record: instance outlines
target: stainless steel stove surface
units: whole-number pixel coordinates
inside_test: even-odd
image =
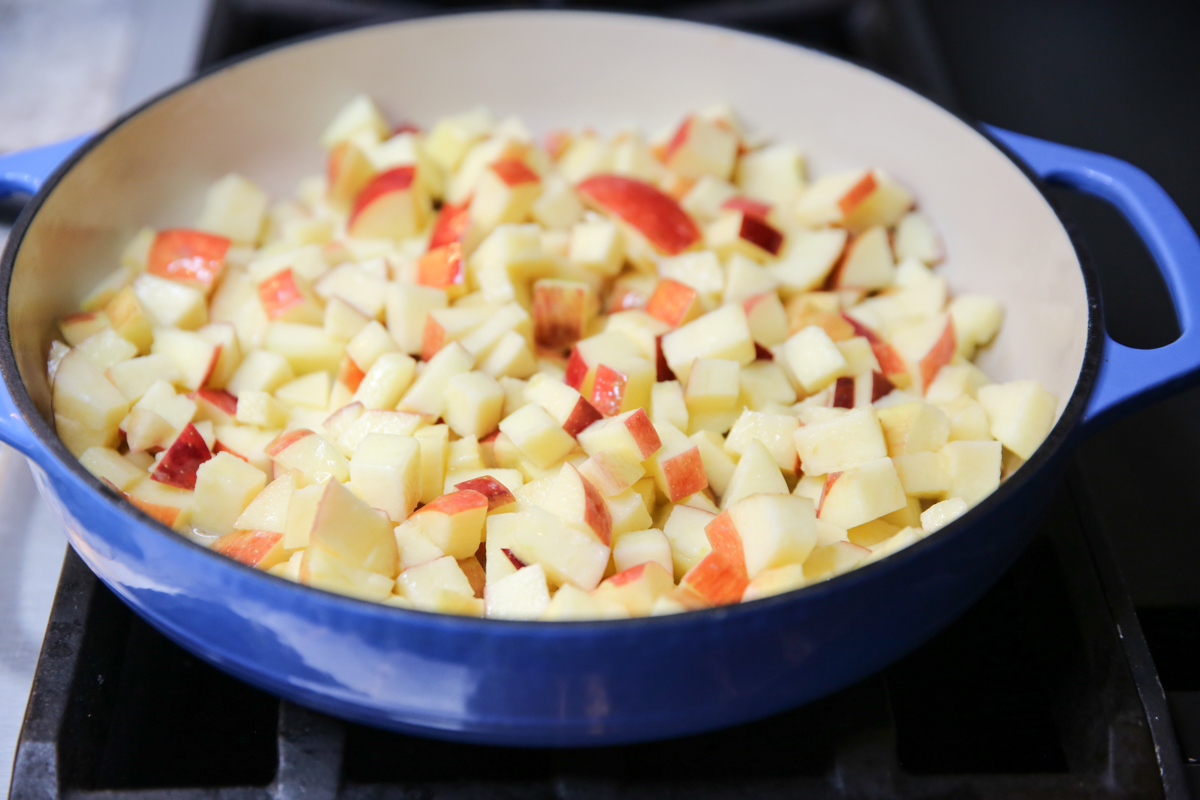
[[[884,672],[823,701],[750,725],[661,743],[587,750],[523,750],[447,744],[344,724],[279,701],[227,677],[177,648],[132,615],[69,552],[36,677],[13,775],[11,797],[199,798],[338,797],[757,798],[761,797],[1200,798],[1200,545],[1193,502],[1200,479],[1200,392],[1195,391],[1138,413],[1085,443],[1034,544],[995,588],[949,630]],[[831,51],[886,72],[967,117],[1123,157],[1151,172],[1200,228],[1200,162],[1193,148],[1200,130],[1200,61],[1193,47],[1200,33],[1200,8],[1161,0],[978,0],[689,0],[651,3],[591,2],[588,7],[646,11],[749,29]],[[1130,228],[1107,206],[1051,187],[1050,195],[1085,243],[1105,290],[1107,326],[1119,342],[1157,347],[1179,332],[1163,283]],[[364,0],[215,0],[199,66],[280,40],[332,26],[466,8],[465,3]]]

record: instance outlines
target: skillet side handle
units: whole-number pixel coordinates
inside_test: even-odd
[[[36,194],[45,180],[56,170],[63,161],[91,137],[89,133],[68,140],[26,150],[0,155],[0,199],[17,193]]]
[[[92,134],[85,134],[74,138],[36,148],[0,155],[0,199],[19,193],[33,195],[37,193],[46,179],[74,152],[90,138]],[[21,379],[14,369],[0,362],[0,368],[6,385],[0,388],[0,440],[36,461],[43,460],[46,452],[23,419],[8,387],[18,385]]]
[[[1170,291],[1181,329],[1181,337],[1166,346],[1145,350],[1122,346],[1105,333],[1101,365],[1082,423],[1082,434],[1087,435],[1122,416],[1200,382],[1200,239],[1178,206],[1155,180],[1137,167],[1116,158],[1047,141],[985,125],[985,131],[1021,158],[1042,179],[1097,196],[1114,205],[1129,221],[1149,249]]]

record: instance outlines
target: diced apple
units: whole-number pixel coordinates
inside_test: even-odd
[[[711,519],[704,529],[712,550],[681,578],[680,586],[685,587],[711,605],[721,605],[739,602],[749,582],[741,540],[727,511]]]
[[[91,336],[110,326],[110,320],[105,312],[96,312],[81,312],[69,315],[59,320],[59,329],[67,343],[72,346],[77,346]]]
[[[445,308],[448,303],[448,296],[444,289],[413,284],[393,283],[388,286],[386,301],[387,325],[389,332],[403,351],[410,354],[419,354],[422,350],[427,314],[435,308]]]
[[[542,373],[533,376],[524,389],[524,396],[527,401],[539,404],[570,436],[575,436],[580,432],[602,418],[600,412],[573,388]]]
[[[942,448],[941,452],[946,460],[946,467],[949,478],[946,496],[962,498],[969,505],[975,505],[997,489],[1000,481],[1002,458],[1002,446],[1000,442],[964,441],[952,441]]]
[[[913,497],[931,499],[942,498],[950,487],[950,478],[945,457],[941,452],[916,452],[910,454],[898,455],[893,458],[894,465],[906,494]]]
[[[398,573],[398,551],[391,525],[386,517],[373,509],[336,479],[324,481],[319,495],[308,540],[310,548],[324,548],[335,554],[352,566],[393,578]],[[299,492],[293,495],[294,502]]]
[[[123,492],[146,477],[146,469],[140,469],[114,449],[100,446],[94,446],[86,449],[79,458],[81,464],[98,478],[111,484],[119,491]]]
[[[775,204],[793,203],[805,187],[805,164],[803,156],[792,146],[784,144],[776,144],[742,155],[738,161],[735,178],[738,187],[748,196]]]
[[[834,276],[834,284],[839,288],[856,288],[872,290],[884,288],[893,285],[895,274],[895,265],[886,229],[880,227],[874,227],[851,240],[847,246],[841,263]]]
[[[814,393],[824,388],[834,381],[847,368],[847,361],[837,346],[824,329],[815,325],[811,325],[790,336],[783,345],[783,359],[803,389],[809,393]]]
[[[142,273],[135,278],[130,288],[140,306],[141,311],[147,315],[155,326],[165,328],[179,328],[185,330],[193,330],[207,323],[207,310],[204,293],[184,283],[159,277],[149,273]],[[112,327],[125,336],[121,323],[117,322]],[[128,303],[119,296],[113,302]],[[137,344],[134,338],[126,336]]]
[[[608,174],[587,178],[576,187],[585,202],[620,219],[639,233],[662,255],[675,255],[690,248],[701,240],[701,233],[690,217],[673,198],[646,182],[628,177]]]
[[[563,465],[548,496],[543,501],[542,508],[556,515],[567,524],[580,526],[589,530],[605,545],[610,545],[612,530],[612,517],[601,493],[569,463]]]
[[[854,410],[827,420],[803,425],[794,432],[793,439],[802,467],[807,474],[818,475],[840,472],[860,464],[886,457],[888,453],[886,440],[874,409],[869,407]]]
[[[891,228],[899,223],[913,205],[913,197],[905,188],[881,170],[872,170],[876,188],[851,211],[847,212],[841,224],[855,234],[860,233],[872,227]]]
[[[799,460],[796,448],[795,434],[799,428],[799,421],[793,415],[758,412],[746,409],[739,417],[729,432],[723,445],[726,452],[741,457],[751,441],[761,442],[771,455],[777,466],[782,470],[793,473],[799,472]]]
[[[899,455],[926,451],[937,452],[948,442],[950,433],[950,422],[943,410],[929,403],[916,401],[879,409],[877,416],[888,445],[888,454],[894,457]]]
[[[485,596],[486,602],[487,616],[493,618],[531,620],[542,618],[550,606],[551,600],[547,583],[547,575],[541,564],[536,564],[519,569],[511,574],[488,585]]]
[[[595,597],[624,606],[632,616],[648,616],[658,598],[670,592],[676,587],[670,569],[655,561],[646,561],[621,571],[601,583],[593,593]]]
[[[409,523],[449,556],[464,558],[475,553],[482,539],[484,524],[488,509],[488,498],[474,490],[460,490],[441,496],[408,517]]]
[[[629,613],[625,607],[603,597],[596,597],[569,584],[558,587],[541,619],[547,621],[572,621],[629,618]]]
[[[188,229],[165,229],[157,233],[149,252],[146,267],[147,274],[182,283],[208,294],[219,280],[225,267],[225,257],[231,242],[225,237]]]
[[[598,539],[591,529],[564,521],[550,512],[535,507],[516,513],[510,540],[512,556],[524,564],[540,564],[545,569],[548,580],[555,585],[571,584],[585,591],[593,590],[602,578],[610,557],[610,548]],[[498,519],[509,516],[501,515]]]
[[[279,354],[263,350],[252,350],[246,355],[226,386],[227,391],[236,396],[243,390],[255,390],[269,393],[296,377],[286,358]]]
[[[1026,460],[1030,458],[1053,428],[1058,405],[1057,398],[1034,380],[1020,380],[1001,384],[992,384],[978,388],[977,397],[987,415],[991,434],[1007,448]]]
[[[484,616],[484,603],[476,598],[469,580],[454,558],[447,556],[403,570],[397,579],[396,584],[397,591],[416,608],[422,610],[473,616]]]
[[[131,284],[120,290],[108,304],[103,314],[96,313],[93,319],[101,320],[106,316],[108,322],[116,332],[137,346],[140,354],[149,352],[153,337],[153,323],[151,317],[145,310]],[[64,331],[64,337],[70,344],[73,338]]]
[[[448,450],[449,427],[442,424],[428,426],[417,430],[413,434],[421,448],[421,503],[431,503],[443,493]]]
[[[877,185],[875,175],[866,169],[826,175],[816,181],[803,193],[796,207],[796,216],[801,223],[810,226],[828,225],[841,222],[875,191]]]
[[[615,224],[608,220],[598,218],[577,222],[571,228],[568,255],[568,260],[600,275],[611,277],[619,272],[624,261],[624,244],[619,231]]]
[[[739,391],[738,377],[740,365],[737,361],[725,359],[699,358],[693,362],[689,375],[684,396],[689,416],[700,412],[726,410],[732,408],[738,397]]]
[[[964,514],[970,508],[962,498],[954,497],[931,506],[920,515],[921,526],[927,535],[948,524]]]
[[[377,433],[366,436],[355,451],[349,462],[350,479],[354,492],[370,506],[384,511],[393,522],[399,522],[408,518],[418,503],[421,491],[420,448],[416,439],[408,436]]]
[[[269,483],[251,500],[233,523],[233,528],[237,530],[267,532],[283,534],[286,530],[287,512],[291,498],[297,487],[296,475],[289,471]]]
[[[282,533],[254,530],[240,530],[226,534],[213,543],[212,550],[247,565],[263,570],[268,570],[275,566],[286,562],[289,557],[288,552],[282,546]]]
[[[645,460],[657,453],[663,445],[656,427],[651,423],[644,409],[637,409],[608,419],[599,421],[578,433],[579,443],[589,456],[608,449],[621,448],[639,460]]]
[[[743,594],[742,603],[773,596],[801,588],[810,582],[805,575],[803,565],[799,564],[788,564],[783,566],[765,570],[751,580]]]
[[[736,467],[736,463],[724,450],[724,436],[710,431],[698,431],[688,438],[697,445],[709,486],[719,497],[725,494]]]
[[[450,379],[457,375],[470,372],[474,365],[474,357],[459,344],[455,342],[441,349],[433,359],[428,362],[424,370],[404,396],[397,407],[401,410],[413,411],[435,418],[441,416],[445,409],[445,390]]]
[[[689,414],[684,391],[677,380],[656,382],[651,388],[651,420],[656,423],[668,422],[681,430],[687,430],[689,422]]]
[[[779,256],[784,247],[784,234],[759,216],[736,210],[726,210],[704,230],[705,244],[723,258],[728,258],[737,253],[761,263]]]
[[[334,552],[324,547],[308,547],[301,555],[297,576],[299,582],[326,590],[369,601],[382,602],[389,598],[394,582],[383,574],[356,567]]]
[[[721,496],[721,508],[726,509],[739,500],[754,494],[788,494],[787,483],[773,457],[764,445],[756,439],[751,439],[747,444],[729,480],[725,491]]]
[[[501,417],[504,399],[504,391],[494,379],[480,372],[466,372],[454,376],[446,383],[444,419],[458,436],[484,436],[496,430]]]
[[[474,473],[459,473],[448,476],[447,483],[452,485],[455,490],[461,491],[472,490],[484,495],[488,500],[488,513],[505,513],[516,510],[516,501],[513,493],[506,484],[489,474],[463,479],[466,475]],[[510,483],[515,482],[519,488],[522,481],[518,473],[514,477],[515,481],[510,478]],[[488,472],[511,473],[513,470],[505,470],[493,469]]]
[[[871,551],[867,548],[856,545],[848,541],[839,541],[816,547],[804,564],[803,569],[806,581],[810,583],[829,579],[852,569],[860,564],[871,555]]]
[[[134,358],[137,354],[138,350],[136,346],[113,331],[111,327],[105,327],[79,343],[77,349],[96,369],[105,372],[111,367]]]
[[[673,327],[685,324],[702,315],[703,307],[697,291],[689,285],[668,278],[659,282],[645,307],[647,313]]]
[[[288,408],[264,392],[253,390],[243,390],[239,397],[238,409],[235,415],[235,420],[244,425],[251,425],[263,428],[283,428],[287,423],[289,415]]]
[[[77,349],[73,349],[62,358],[55,373],[53,389],[53,406],[56,413],[72,419],[93,430],[109,433],[115,432],[119,424],[128,412],[130,407],[129,400]]]
[[[944,256],[940,239],[928,218],[917,212],[910,212],[901,219],[896,228],[894,242],[897,259],[915,258],[928,265],[936,264]]]
[[[668,576],[672,575],[673,569],[672,551],[670,541],[661,530],[649,529],[638,531],[632,531],[622,534],[613,544],[613,561],[618,574],[644,563],[655,563],[662,566]]]
[[[155,329],[154,340],[151,350],[152,354],[165,355],[171,359],[182,378],[180,383],[189,390],[197,390],[207,382],[217,363],[220,354],[221,346],[213,343],[198,333],[170,328]]]
[[[499,224],[523,222],[531,212],[534,203],[542,191],[541,179],[525,162],[517,158],[500,158],[484,170],[477,183],[470,204],[470,218],[485,231],[489,231]]]
[[[743,305],[751,334],[755,342],[765,348],[772,347],[785,341],[788,337],[789,323],[785,309],[776,292],[769,291],[744,300]]]
[[[284,469],[300,471],[306,483],[319,483],[330,477],[345,483],[350,477],[348,461],[328,440],[308,429],[296,429],[281,433],[266,449],[267,455]]]
[[[654,427],[663,446],[646,460],[647,473],[653,477],[658,488],[670,501],[674,502],[707,488],[707,478],[698,447],[676,428],[667,422]]]
[[[752,579],[764,570],[789,564],[803,564],[817,542],[815,507],[811,500],[793,495],[781,494],[756,494],[743,498],[728,508],[728,515],[741,541],[748,576]]]
[[[189,423],[165,452],[151,476],[152,480],[171,486],[192,490],[196,487],[198,469],[205,462],[212,458],[211,452],[195,426]]]
[[[237,520],[249,504],[266,487],[266,477],[263,472],[229,453],[219,453],[198,466],[193,482],[194,495],[192,509],[192,523],[197,527],[222,536],[233,531]]]
[[[534,339],[539,344],[550,349],[566,349],[571,347],[580,339],[585,337],[597,309],[597,302],[590,286],[585,283],[554,279],[543,279],[535,282],[533,289],[533,309]]]
[[[744,310],[740,305],[726,305],[664,335],[662,341],[662,351],[671,370],[682,382],[687,380],[693,363],[698,358],[714,358],[731,359],[742,365],[751,363],[755,358],[755,348]]]
[[[941,368],[950,362],[956,351],[955,329],[950,314],[942,314],[925,321],[896,330],[891,337],[891,346],[904,358],[915,385],[924,393]],[[881,367],[885,363],[880,359]]]
[[[732,175],[738,150],[738,137],[736,133],[723,125],[696,115],[686,118],[675,131],[664,152],[663,163],[673,172],[683,177],[697,179],[708,174],[727,181]]]
[[[861,463],[844,471],[828,473],[818,509],[819,517],[848,530],[904,507],[906,502],[903,488],[891,459],[885,457]]]

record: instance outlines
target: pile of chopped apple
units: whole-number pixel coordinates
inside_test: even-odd
[[[142,230],[78,312],[63,319],[49,359],[57,431],[85,467],[144,512],[222,554],[296,582],[406,608],[490,617],[559,620],[665,614],[759,598],[819,582],[898,551],[965,513],[1038,448],[1056,419],[1057,398],[1032,380],[992,384],[971,359],[998,334],[1003,309],[986,296],[952,296],[933,268],[943,257],[941,239],[907,190],[877,168],[808,178],[798,150],[749,137],[727,108],[696,113],[659,137],[555,131],[538,143],[515,117],[498,122],[483,108],[440,120],[427,133],[411,125],[391,128],[371,100],[360,96],[326,130],[327,175],[301,181],[296,197],[274,203],[250,180],[231,174],[212,185],[194,229]]]

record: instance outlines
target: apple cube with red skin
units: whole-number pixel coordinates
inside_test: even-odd
[[[489,504],[488,498],[479,492],[471,490],[460,490],[441,496],[408,517],[408,521],[448,555],[457,558],[465,558],[475,553],[481,541]]]
[[[146,270],[150,274],[184,283],[208,293],[220,279],[225,266],[225,257],[231,243],[228,238],[200,231],[187,229],[164,229],[156,234],[147,259]]]
[[[955,329],[950,314],[940,314],[922,322],[894,331],[890,338],[891,345],[906,363],[914,385],[924,392],[932,382],[941,368],[952,361],[956,351]]]
[[[669,593],[676,587],[670,571],[657,562],[649,561],[628,568],[604,580],[593,592],[593,596],[623,605],[632,616],[644,616],[649,615],[659,597]]]
[[[163,354],[170,358],[182,376],[181,385],[190,390],[195,390],[205,385],[218,362],[222,346],[214,343],[197,333],[171,328],[161,328],[155,330],[155,339],[151,349],[152,354]]]
[[[741,541],[748,576],[752,579],[764,570],[789,564],[803,564],[817,542],[815,506],[810,499],[793,495],[757,494],[743,498],[729,508],[727,512]]]
[[[534,328],[534,339],[541,346],[556,350],[564,350],[571,347],[579,340],[585,337],[597,310],[597,303],[591,286],[582,282],[556,279],[542,279],[534,282],[532,311]]]
[[[645,307],[647,313],[674,328],[687,323],[700,316],[704,313],[703,305],[696,290],[686,284],[669,278],[659,281]]]
[[[602,414],[575,389],[543,373],[533,375],[524,389],[524,400],[540,405],[570,436],[576,436],[583,430],[602,418]]]
[[[307,429],[294,429],[282,433],[266,447],[265,452],[273,461],[286,470],[294,469],[299,471],[306,483],[318,483],[330,477],[337,481],[345,482],[350,479],[349,465],[346,459],[335,446],[323,437]]]
[[[289,555],[282,545],[282,533],[253,530],[231,532],[219,538],[212,546],[212,550],[247,565],[263,570],[267,570],[288,560]]]
[[[403,351],[410,354],[419,354],[422,350],[427,314],[435,308],[445,308],[448,304],[448,295],[444,289],[433,287],[393,282],[388,285],[386,303],[387,329]]]
[[[680,585],[701,598],[707,605],[722,605],[740,602],[746,587],[749,583],[742,543],[730,514],[726,511],[713,518],[704,528],[712,550],[683,576]]]
[[[852,327],[855,336],[860,336],[867,339],[884,375],[898,387],[903,388],[909,385],[911,381],[907,366],[903,358],[892,345],[882,338],[877,332],[848,315],[843,314],[841,318]]]
[[[613,541],[613,564],[618,573],[644,563],[651,562],[661,565],[668,575],[672,575],[674,570],[671,543],[662,530],[652,529],[625,532]]]
[[[543,500],[542,508],[556,515],[566,523],[587,528],[605,545],[610,545],[612,530],[612,517],[603,497],[593,484],[581,475],[573,465],[566,463],[562,467],[548,496]]]
[[[707,246],[726,259],[737,253],[761,263],[779,256],[784,247],[784,234],[759,216],[736,210],[726,210],[706,228],[704,235]]]
[[[606,498],[613,497],[627,490],[646,474],[641,462],[626,448],[615,448],[608,450],[602,450],[589,457],[579,468],[580,474],[596,488]]]
[[[324,313],[317,298],[306,281],[298,276],[290,269],[284,269],[270,276],[258,286],[259,299],[269,319],[309,324],[319,324],[324,322]]]
[[[732,176],[739,148],[739,138],[735,131],[713,120],[692,114],[681,123],[668,143],[663,154],[663,162],[673,173],[686,178],[697,179],[708,174],[726,181]]]
[[[647,470],[654,479],[659,489],[670,501],[674,502],[707,488],[707,478],[697,446],[675,427],[667,423],[654,426],[662,444],[662,448],[647,460]]]
[[[577,437],[580,445],[589,456],[611,449],[624,449],[634,460],[643,461],[655,455],[662,448],[663,444],[656,426],[651,422],[644,409],[640,408],[611,418],[599,421],[580,432]]]
[[[356,195],[347,225],[348,233],[352,236],[362,238],[404,239],[416,235],[424,226],[428,211],[428,202],[420,182],[416,180],[417,168],[413,165],[404,165],[387,170],[372,177]]]
[[[606,331],[579,341],[572,350],[568,360],[563,380],[568,385],[577,390],[585,397],[591,397],[597,371],[602,361],[617,355],[625,355],[639,358],[644,357],[636,341],[622,333],[615,331]]]
[[[152,480],[172,486],[192,490],[196,488],[197,471],[202,464],[213,457],[203,437],[190,422],[181,432],[165,453],[155,470],[150,476]]]
[[[656,381],[657,373],[655,365],[647,359],[619,354],[603,357],[596,369],[589,400],[594,407],[605,416],[612,416],[649,405],[651,388]]]
[[[493,477],[486,475],[454,484],[455,489],[461,491],[475,491],[485,496],[488,501],[488,513],[501,513],[511,510],[516,502],[514,495],[508,488]]]
[[[665,255],[675,255],[689,249],[701,240],[701,233],[692,219],[673,198],[647,182],[627,177],[609,174],[601,174],[587,178],[576,187],[581,197],[588,205],[615,216],[641,234],[658,253]]]
[[[907,502],[904,490],[891,459],[885,457],[861,463],[842,472],[832,472],[827,475],[823,493],[818,505],[818,514],[821,519],[832,523],[848,530],[905,507]]]
[[[839,223],[856,210],[876,189],[877,183],[874,173],[868,170],[858,170],[827,175],[814,182],[802,195],[795,209],[796,216],[801,223],[812,227]]]
[[[342,141],[330,151],[326,166],[327,200],[335,207],[342,210],[349,210],[365,185],[371,181],[376,172],[368,157],[358,145],[351,141]]]
[[[484,231],[489,231],[499,224],[523,222],[529,214],[542,189],[540,177],[522,159],[509,157],[497,160],[484,170],[477,183],[469,207],[471,220]]]
[[[452,242],[425,253],[418,260],[417,267],[416,284],[441,289],[447,292],[449,298],[454,299],[466,293],[467,272],[461,243]]]
[[[144,480],[137,484],[129,491],[122,493],[135,507],[167,526],[172,528],[177,524],[183,525],[188,519],[187,509],[191,506],[193,493],[189,490],[157,482],[153,480]]]

